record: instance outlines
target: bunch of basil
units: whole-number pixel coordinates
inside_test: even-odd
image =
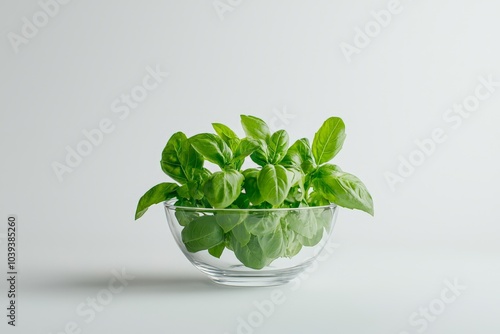
[[[262,210],[259,214],[258,209],[317,207],[333,203],[342,207],[361,210],[373,215],[373,201],[365,186],[356,176],[342,171],[338,166],[328,163],[342,148],[345,138],[345,125],[341,118],[333,117],[326,120],[315,135],[312,146],[307,138],[299,139],[289,147],[288,133],[284,129],[272,133],[266,123],[257,117],[241,115],[241,123],[247,138],[240,138],[227,126],[217,123],[212,124],[216,134],[204,133],[189,138],[182,132],[175,133],[169,140],[162,153],[161,169],[177,183],[160,183],[149,190],[140,198],[134,218],[139,219],[151,205],[177,198],[175,205],[180,207],[252,209],[250,215],[248,210],[213,211],[213,215],[202,215],[192,210],[177,208],[176,215],[178,222],[183,226],[182,239],[188,251],[195,252],[206,250],[215,257],[220,257],[225,248],[231,249],[245,266],[259,270],[279,257],[291,257],[297,254],[303,246],[317,245],[331,220],[331,210],[320,209],[283,211]],[[242,170],[243,163],[248,156],[259,167]],[[204,167],[204,160],[220,166],[220,171],[212,172]]]

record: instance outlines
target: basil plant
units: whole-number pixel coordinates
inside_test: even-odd
[[[215,257],[220,257],[225,248],[230,249],[245,266],[259,270],[279,257],[291,257],[298,253],[303,246],[313,246],[319,242],[328,217],[317,217],[306,210],[291,210],[289,218],[275,213],[283,211],[262,210],[262,215],[245,215],[249,208],[254,213],[260,209],[318,207],[333,203],[341,207],[360,210],[373,215],[373,199],[360,179],[330,162],[342,148],[345,138],[345,124],[340,117],[329,117],[316,133],[311,144],[307,138],[298,139],[291,146],[288,134],[284,129],[272,133],[266,123],[257,117],[241,115],[241,124],[247,137],[241,138],[226,125],[218,123],[212,124],[215,133],[201,133],[188,138],[182,131],[173,134],[164,148],[160,162],[162,170],[176,182],[164,182],[153,187],[140,198],[134,219],[139,219],[151,205],[175,199],[175,205],[181,207],[224,209],[243,209],[239,211],[214,211],[215,215],[200,215],[193,211],[176,211],[176,218],[183,227],[182,240],[189,252],[207,251]],[[217,171],[212,171],[204,167],[206,161],[218,166]],[[243,169],[244,163],[248,158],[254,163],[254,167]]]

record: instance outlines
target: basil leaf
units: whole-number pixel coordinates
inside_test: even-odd
[[[178,188],[177,187],[177,191],[178,197],[186,199],[190,199],[191,197],[190,190],[188,184],[184,184]]]
[[[250,201],[246,193],[241,193],[240,194],[236,200],[235,200],[231,206],[231,208],[237,208],[246,209],[250,208]]]
[[[222,228],[217,223],[214,216],[202,216],[192,221],[182,230],[181,235],[182,240],[189,252],[196,252],[208,249],[218,245],[224,241],[224,234]]]
[[[236,240],[243,246],[247,245],[251,238],[251,233],[246,229],[245,224],[237,224],[231,231],[231,233],[235,240]]]
[[[346,208],[362,210],[372,215],[374,214],[373,204],[373,200],[366,187],[357,177],[351,174],[343,172],[336,166],[326,164],[328,165],[321,166],[314,175],[312,181],[315,190],[319,192],[324,197],[330,201],[338,205]]]
[[[291,186],[289,180],[289,176],[287,170],[283,166],[279,165],[274,165],[268,164],[260,171],[259,176],[257,180],[259,189],[261,194],[265,200],[275,206],[280,205],[286,198]]]
[[[285,201],[289,203],[288,207],[299,207],[304,196],[302,191],[301,193],[301,189],[299,186],[295,186],[290,189],[290,190]]]
[[[314,237],[317,232],[318,228],[318,224],[315,216],[313,210],[309,209],[301,210],[292,211],[288,214],[286,218],[289,228],[295,232],[305,237],[310,239]]]
[[[217,222],[222,229],[223,229],[224,233],[226,233],[230,231],[237,225],[243,222],[243,221],[247,215],[248,214],[242,211],[243,212],[216,212],[215,216]]]
[[[144,194],[140,199],[138,203],[135,215],[136,220],[143,216],[144,214],[151,205],[166,201],[175,197],[178,185],[173,183],[162,183],[153,187]]]
[[[289,229],[285,229],[284,234],[285,248],[285,252],[284,256],[290,258],[298,254],[302,248],[303,246],[296,234],[293,230]]]
[[[261,248],[264,256],[270,259],[275,259],[282,256],[285,252],[285,242],[283,232],[280,225],[275,230],[269,233],[263,234],[265,235],[258,236],[258,241]]]
[[[248,138],[249,137],[258,140],[262,140],[267,142],[271,135],[268,125],[261,119],[253,116],[241,115],[241,123],[244,130]]]
[[[259,147],[259,143],[253,139],[245,138],[240,141],[240,142],[238,146],[234,152],[234,156],[233,161],[234,167],[238,170],[240,170],[243,164],[246,157],[254,153]]]
[[[265,212],[259,213],[261,212],[254,212],[246,218],[244,222],[246,228],[251,234],[259,236],[265,235],[271,233],[276,230],[276,229],[280,223],[280,218],[276,215],[272,213]]]
[[[232,130],[227,126],[223,124],[219,123],[212,123],[212,125],[214,129],[219,136],[231,149],[234,153],[240,142],[239,138],[233,130]]]
[[[330,208],[327,208],[323,210],[315,210],[315,214],[318,225],[318,226],[322,226],[326,231],[330,231],[333,227],[333,222],[334,214],[337,212]]]
[[[260,171],[252,168],[253,169],[248,169],[243,172],[245,179],[243,186],[248,197],[250,201],[253,205],[258,205],[265,201],[262,196],[258,187],[257,181]]]
[[[302,171],[295,168],[296,167],[290,168],[286,167],[286,169],[289,173],[289,178],[290,178],[289,182],[291,186],[291,188],[287,196],[287,201],[292,202],[296,202],[292,205],[296,207],[300,205],[308,191],[306,189],[304,181],[305,180],[305,176]]]
[[[212,174],[204,184],[204,194],[209,203],[215,208],[225,208],[232,204],[237,199],[240,194],[244,178],[242,174],[235,170],[224,170]]]
[[[201,215],[197,212],[192,210],[177,208],[175,210],[175,215],[178,222],[180,226],[186,226],[192,221],[200,216]],[[175,204],[175,206],[192,207],[194,207],[192,203],[187,200],[183,199],[179,199]]]
[[[330,204],[330,201],[329,201],[320,194],[319,192],[314,191],[309,195],[309,199],[307,200],[310,206],[325,206]]]
[[[279,130],[274,133],[271,137],[268,144],[268,149],[269,153],[268,160],[270,164],[276,164],[280,162],[283,158],[286,155],[289,143],[289,136],[285,130]]]
[[[260,146],[250,155],[252,161],[256,163],[256,164],[260,166],[264,166],[269,163],[268,155],[269,155],[267,144],[263,141],[262,140],[258,141]]]
[[[317,230],[316,230],[314,236],[313,234],[312,238],[308,238],[300,234],[297,234],[297,237],[300,243],[304,246],[311,247],[317,245],[321,240],[323,236],[323,232],[324,230],[322,226],[318,226]]]
[[[302,170],[306,174],[310,173],[316,168],[316,164],[313,156],[309,141],[307,138],[303,138],[298,140],[288,149],[287,153],[281,162],[282,166],[289,167],[298,168]]]
[[[254,269],[261,269],[268,265],[272,260],[267,258],[264,254],[262,249],[256,237],[254,235],[247,244],[243,246],[237,241],[233,239],[232,246],[234,252],[239,261],[247,267]]]
[[[218,245],[208,249],[209,254],[217,258],[220,258],[225,248],[225,246],[224,242],[223,242]]]
[[[204,162],[203,156],[196,151],[191,145],[187,137],[181,144],[181,148],[178,154],[179,161],[188,181],[194,179],[197,171],[202,170]]]
[[[179,158],[179,154],[183,141],[187,139],[186,135],[181,132],[177,132],[169,139],[162,153],[161,166],[162,170],[169,176],[176,181],[182,184],[187,183],[187,177],[182,169],[181,164]]]
[[[341,118],[335,117],[331,117],[325,121],[319,130],[315,135],[312,146],[312,151],[317,164],[320,165],[331,160],[342,148],[346,136],[345,133],[345,125]]]
[[[301,171],[295,168],[285,168],[287,171],[289,176],[289,180],[290,186],[298,186],[303,187],[303,175]]]
[[[191,144],[197,152],[204,156],[206,160],[216,164],[222,168],[229,164],[232,159],[232,151],[224,141],[219,137],[213,134],[205,133],[203,134],[199,134],[192,137],[189,140]]]
[[[188,181],[187,185],[189,192],[189,196],[194,199],[198,199],[198,200],[203,198],[203,186],[206,180],[210,177],[211,173],[211,172],[204,168],[205,169],[193,169],[191,175],[192,173],[192,180]]]
[[[212,123],[212,125],[217,134],[218,134],[227,144],[230,139],[239,139],[239,138],[236,133],[227,126],[223,124],[219,123]]]
[[[247,138],[245,138],[240,141],[238,146],[234,152],[234,156],[233,161],[237,161],[241,160],[242,163],[244,159],[245,158],[251,154],[257,149],[259,148],[259,142],[255,140]]]

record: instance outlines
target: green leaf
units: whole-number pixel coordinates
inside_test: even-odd
[[[269,233],[263,234],[265,235],[258,236],[258,241],[261,248],[264,256],[270,259],[275,259],[282,256],[285,252],[286,248],[285,243],[283,232],[280,225],[275,230]]]
[[[207,170],[203,168],[204,161],[202,155],[197,152],[191,145],[188,139],[186,139],[181,143],[181,148],[178,154],[179,161],[188,181],[193,180],[196,176],[195,174],[202,170]]]
[[[192,169],[203,167],[203,157],[193,149],[189,143],[185,134],[181,132],[176,132],[168,141],[162,153],[161,166],[162,169],[166,174],[179,183],[184,184],[190,179],[191,175],[190,173]]]
[[[232,159],[232,152],[228,145],[219,137],[213,134],[205,133],[203,134],[199,134],[192,137],[189,140],[191,144],[197,152],[204,156],[206,160],[216,164],[222,168],[229,164]]]
[[[290,229],[299,234],[309,239],[314,237],[317,232],[318,228],[318,224],[316,218],[312,209],[300,209],[302,210],[291,211],[286,217],[287,222]]]
[[[302,235],[298,234],[297,233],[297,237],[300,243],[304,246],[311,247],[317,245],[321,240],[323,236],[324,230],[322,226],[318,226],[318,227],[315,234],[314,234],[312,238],[308,238]]]
[[[177,208],[175,210],[175,215],[178,222],[180,226],[186,226],[192,221],[200,216],[201,215],[197,212],[192,210]],[[175,206],[186,207],[194,207],[194,205],[189,201],[185,199],[179,199],[175,204]]]
[[[232,239],[232,247],[235,254],[238,259],[247,267],[254,269],[262,269],[272,261],[272,259],[268,259],[264,254],[262,249],[256,237],[254,235],[247,244],[243,246],[236,240]]]
[[[241,123],[244,130],[248,138],[249,137],[258,140],[262,140],[267,142],[271,135],[268,125],[261,119],[253,116],[241,115]]]
[[[191,198],[191,194],[190,193],[188,184],[184,184],[178,188],[177,189],[177,193],[179,198],[189,199]]]
[[[324,209],[316,209],[314,212],[318,225],[318,226],[322,226],[326,231],[330,231],[333,227],[333,223],[334,215],[336,211],[334,211],[335,209],[330,208],[326,208]]]
[[[252,140],[254,139],[245,138],[240,141],[238,146],[234,152],[233,163],[234,161],[236,169],[240,169],[243,163],[245,158],[253,153],[259,148],[259,144],[258,141]]]
[[[303,186],[303,180],[304,176],[301,171],[301,170],[295,168],[291,168],[285,167],[288,173],[289,181],[291,187],[296,186]]]
[[[316,164],[313,156],[309,141],[307,138],[303,138],[298,140],[288,149],[287,153],[281,162],[282,165],[286,167],[298,168],[304,172],[305,175],[311,172],[316,168]]]
[[[234,153],[240,141],[236,133],[227,126],[223,124],[219,123],[212,123],[212,125],[214,129],[219,136],[231,149]]]
[[[141,197],[138,203],[135,215],[136,220],[143,216],[144,214],[151,205],[166,201],[175,197],[178,185],[173,183],[160,183],[149,190]]]
[[[274,206],[279,206],[286,198],[291,186],[289,180],[289,175],[287,171],[284,166],[278,165],[274,165],[268,164],[260,171],[258,179],[258,187],[263,198]]]
[[[312,147],[313,154],[318,165],[320,165],[331,160],[342,148],[346,136],[345,133],[345,125],[341,118],[335,117],[331,117],[325,121],[319,130],[315,135]]]
[[[240,170],[244,162],[246,157],[252,154],[258,149],[259,149],[259,142],[255,140],[247,138],[243,138],[240,142],[238,146],[234,152],[233,163],[234,167],[238,170]]]
[[[329,201],[318,192],[314,191],[309,195],[309,197],[307,201],[308,202],[310,206],[326,206],[330,204],[330,201]]]
[[[303,246],[296,234],[293,230],[289,229],[285,229],[284,234],[285,248],[285,252],[284,256],[290,258],[298,254],[302,248]]]
[[[250,206],[250,201],[248,196],[244,193],[240,193],[240,194],[230,207],[233,208],[248,209]]]
[[[220,243],[220,244],[208,249],[208,253],[217,258],[220,258],[225,248],[225,246],[224,242]]]
[[[191,175],[192,173],[191,181],[188,181],[187,185],[189,193],[189,197],[195,199],[199,199],[203,198],[203,186],[207,179],[211,176],[211,172],[204,168],[202,169],[193,169]]]
[[[331,202],[346,208],[362,210],[372,215],[374,214],[373,204],[373,200],[366,187],[359,178],[351,174],[343,172],[336,166],[326,164],[328,165],[321,166],[314,175],[312,181],[314,189]]]
[[[238,197],[241,191],[244,178],[242,174],[235,170],[224,170],[212,174],[204,184],[204,194],[209,203],[215,208],[225,208],[232,204]]]
[[[271,137],[268,144],[269,157],[268,158],[269,163],[276,164],[280,162],[283,158],[286,155],[289,143],[289,136],[285,130],[279,130],[274,133]]]
[[[214,216],[210,216],[203,216],[196,219],[191,222],[182,230],[181,235],[182,240],[189,252],[196,252],[208,249],[218,245],[224,241],[224,234],[222,228],[217,223]]]
[[[265,201],[262,196],[258,187],[257,181],[260,171],[257,169],[251,168],[253,169],[248,169],[243,172],[245,179],[243,186],[248,197],[250,201],[253,205],[258,205]]]
[[[253,162],[260,166],[264,166],[269,163],[268,155],[269,155],[267,144],[264,141],[260,140],[258,141],[259,145],[259,146],[250,156]]]
[[[246,228],[251,234],[259,236],[265,235],[271,233],[276,230],[276,229],[280,223],[280,217],[273,213],[267,212],[254,212],[245,219],[244,223]]]
[[[291,203],[290,207],[299,207],[300,204],[304,196],[302,192],[301,193],[301,189],[299,186],[295,186],[291,188],[287,196],[286,201],[287,202]]]
[[[191,211],[183,210],[176,210],[175,215],[180,226],[187,226],[190,222],[199,217],[199,214],[195,212]]]
[[[230,231],[237,225],[243,222],[243,221],[247,215],[247,213],[243,211],[242,212],[232,211],[230,212],[223,211],[215,213],[216,220],[219,225],[224,231],[224,233],[226,233]]]
[[[231,231],[231,233],[235,240],[236,240],[243,246],[247,245],[251,238],[251,233],[246,229],[245,224],[237,224]]]
[[[289,182],[291,187],[286,200],[290,202],[297,202],[293,204],[298,206],[303,200],[308,191],[306,189],[304,184],[305,176],[302,171],[293,167],[285,167],[288,172],[289,176]]]

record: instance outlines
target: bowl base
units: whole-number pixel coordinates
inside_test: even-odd
[[[223,270],[198,263],[194,263],[197,268],[208,276],[215,283],[227,286],[250,287],[263,287],[284,285],[288,283],[299,275],[310,264],[306,263],[291,268],[270,270],[268,267],[266,271],[253,270],[241,265],[234,266],[230,269]]]

